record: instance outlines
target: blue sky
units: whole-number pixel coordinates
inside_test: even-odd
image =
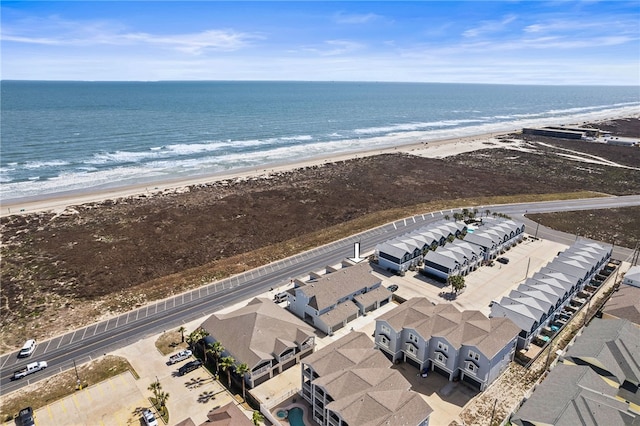
[[[509,1],[487,2],[474,1],[368,2],[175,2],[161,1],[113,2],[73,1],[63,2],[1,1],[2,79],[72,80],[319,80],[457,82],[523,84],[569,84],[640,85],[640,3],[636,1]]]

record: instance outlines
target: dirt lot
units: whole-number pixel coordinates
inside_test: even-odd
[[[526,215],[527,217],[545,226],[566,232],[583,236],[592,239],[633,249],[640,243],[640,207],[629,207],[625,208],[611,209],[605,211],[599,210],[591,210],[570,212]]]
[[[78,206],[62,214],[44,213],[2,218],[1,278],[2,282],[1,351],[14,350],[26,335],[41,339],[147,302],[186,290],[208,281],[272,261],[317,244],[349,234],[364,226],[374,226],[407,214],[402,208],[413,208],[430,203],[449,204],[482,202],[484,197],[593,191],[618,195],[640,193],[640,171],[634,169],[566,159],[566,149],[583,152],[582,157],[596,156],[627,166],[640,165],[640,149],[543,138],[533,140],[527,136],[526,151],[498,149],[478,151],[442,159],[431,159],[402,154],[375,156],[302,169],[261,179],[225,181],[190,187],[187,193],[174,192],[148,197],[142,196]],[[640,118],[606,124],[620,136],[640,135]],[[328,229],[334,229],[333,234],[322,234]],[[640,234],[638,228],[628,233]]]

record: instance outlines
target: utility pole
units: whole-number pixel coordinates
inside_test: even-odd
[[[82,389],[81,382],[81,380],[80,380],[77,368],[75,361],[74,359],[73,361],[74,369],[76,374],[77,380],[77,389],[80,390]]]
[[[497,398],[494,400],[494,404],[492,412],[491,419],[489,424],[490,426],[493,425],[493,422],[495,414],[496,407],[498,399]]]

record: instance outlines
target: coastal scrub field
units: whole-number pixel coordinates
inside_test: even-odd
[[[0,222],[2,237],[0,273],[2,278],[1,351],[14,350],[27,336],[42,339],[211,281],[285,257],[320,244],[396,219],[425,208],[438,209],[467,205],[487,204],[498,197],[507,202],[562,194],[590,191],[614,196],[640,193],[640,149],[516,134],[506,136],[518,149],[493,148],[439,159],[400,153],[358,158],[254,178],[236,179],[191,186],[150,196],[144,195],[76,206],[61,213],[38,213],[3,217]],[[640,118],[631,118],[596,125],[621,137],[640,135]],[[639,236],[638,228],[626,231]]]

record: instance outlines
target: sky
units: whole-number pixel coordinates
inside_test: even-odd
[[[567,85],[640,85],[640,1],[412,1],[337,2],[331,1],[278,2],[160,1],[105,2],[89,1],[44,2],[3,0],[1,4],[1,78],[13,80],[83,80],[134,81],[177,80],[290,80],[313,81],[387,81]]]

